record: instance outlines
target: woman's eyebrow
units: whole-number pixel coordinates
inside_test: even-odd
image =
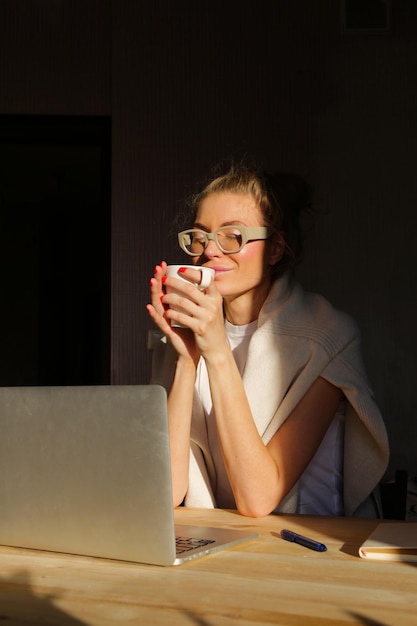
[[[247,225],[239,220],[233,220],[231,221],[227,221],[222,223],[220,227],[227,226],[245,226]],[[197,228],[207,232],[209,232],[209,230],[204,224],[196,222],[195,224],[194,222],[193,228]]]

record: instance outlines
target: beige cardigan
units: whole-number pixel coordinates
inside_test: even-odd
[[[287,275],[274,282],[259,316],[257,329],[251,338],[243,380],[244,385],[258,431],[266,445],[319,375],[341,389],[347,399],[344,445],[344,506],[346,515],[376,515],[368,506],[368,498],[381,479],[386,469],[389,455],[388,439],[383,421],[369,385],[361,358],[359,333],[355,324],[349,316],[335,309],[321,296],[306,292]],[[195,392],[192,423],[189,486],[185,501],[186,506],[216,507],[212,488],[216,480],[216,471],[211,457],[204,414],[200,400]],[[176,354],[166,339],[153,333],[152,383],[162,385],[169,391],[175,368]],[[277,508],[277,512],[297,512],[297,484]]]

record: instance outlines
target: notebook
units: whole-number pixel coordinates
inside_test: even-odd
[[[256,533],[239,530],[195,527],[175,527],[172,503],[166,391],[159,385],[143,385],[109,386],[0,388],[0,544],[5,545],[161,565],[174,565],[255,538]],[[175,536],[194,539],[193,546],[177,556]]]
[[[382,560],[407,561],[417,561],[417,522],[385,522],[379,524],[359,549],[359,554],[362,558]]]

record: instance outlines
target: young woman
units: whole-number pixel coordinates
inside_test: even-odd
[[[388,444],[384,424],[367,382],[361,359],[357,327],[347,315],[336,310],[320,295],[305,293],[295,280],[293,269],[301,255],[299,216],[308,205],[305,185],[298,186],[298,179],[234,166],[228,173],[213,180],[194,200],[194,213],[188,229],[179,233],[179,244],[196,266],[206,266],[215,269],[215,280],[202,292],[191,283],[199,281],[199,269],[185,269],[182,274],[190,283],[166,276],[166,262],[157,265],[150,281],[152,303],[146,308],[162,335],[154,350],[152,381],[167,387],[174,504],[204,507],[236,508],[244,515],[258,517],[275,511],[338,515],[375,515],[369,497],[384,473],[388,459]],[[175,287],[175,294],[165,292],[167,286]],[[171,322],[180,322],[185,328],[172,327]]]

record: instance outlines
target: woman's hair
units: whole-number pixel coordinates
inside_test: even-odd
[[[302,259],[303,253],[303,245],[300,220],[303,213],[312,212],[311,205],[311,191],[309,185],[299,176],[293,173],[285,172],[269,172],[250,166],[232,165],[226,173],[217,176],[206,185],[201,192],[193,196],[190,201],[190,212],[188,216],[188,227],[194,222],[196,214],[202,201],[210,195],[224,192],[242,194],[251,194],[264,217],[264,224],[271,227],[282,235],[285,246],[284,252],[281,258],[273,269],[273,273],[278,277],[288,270],[292,270]]]

